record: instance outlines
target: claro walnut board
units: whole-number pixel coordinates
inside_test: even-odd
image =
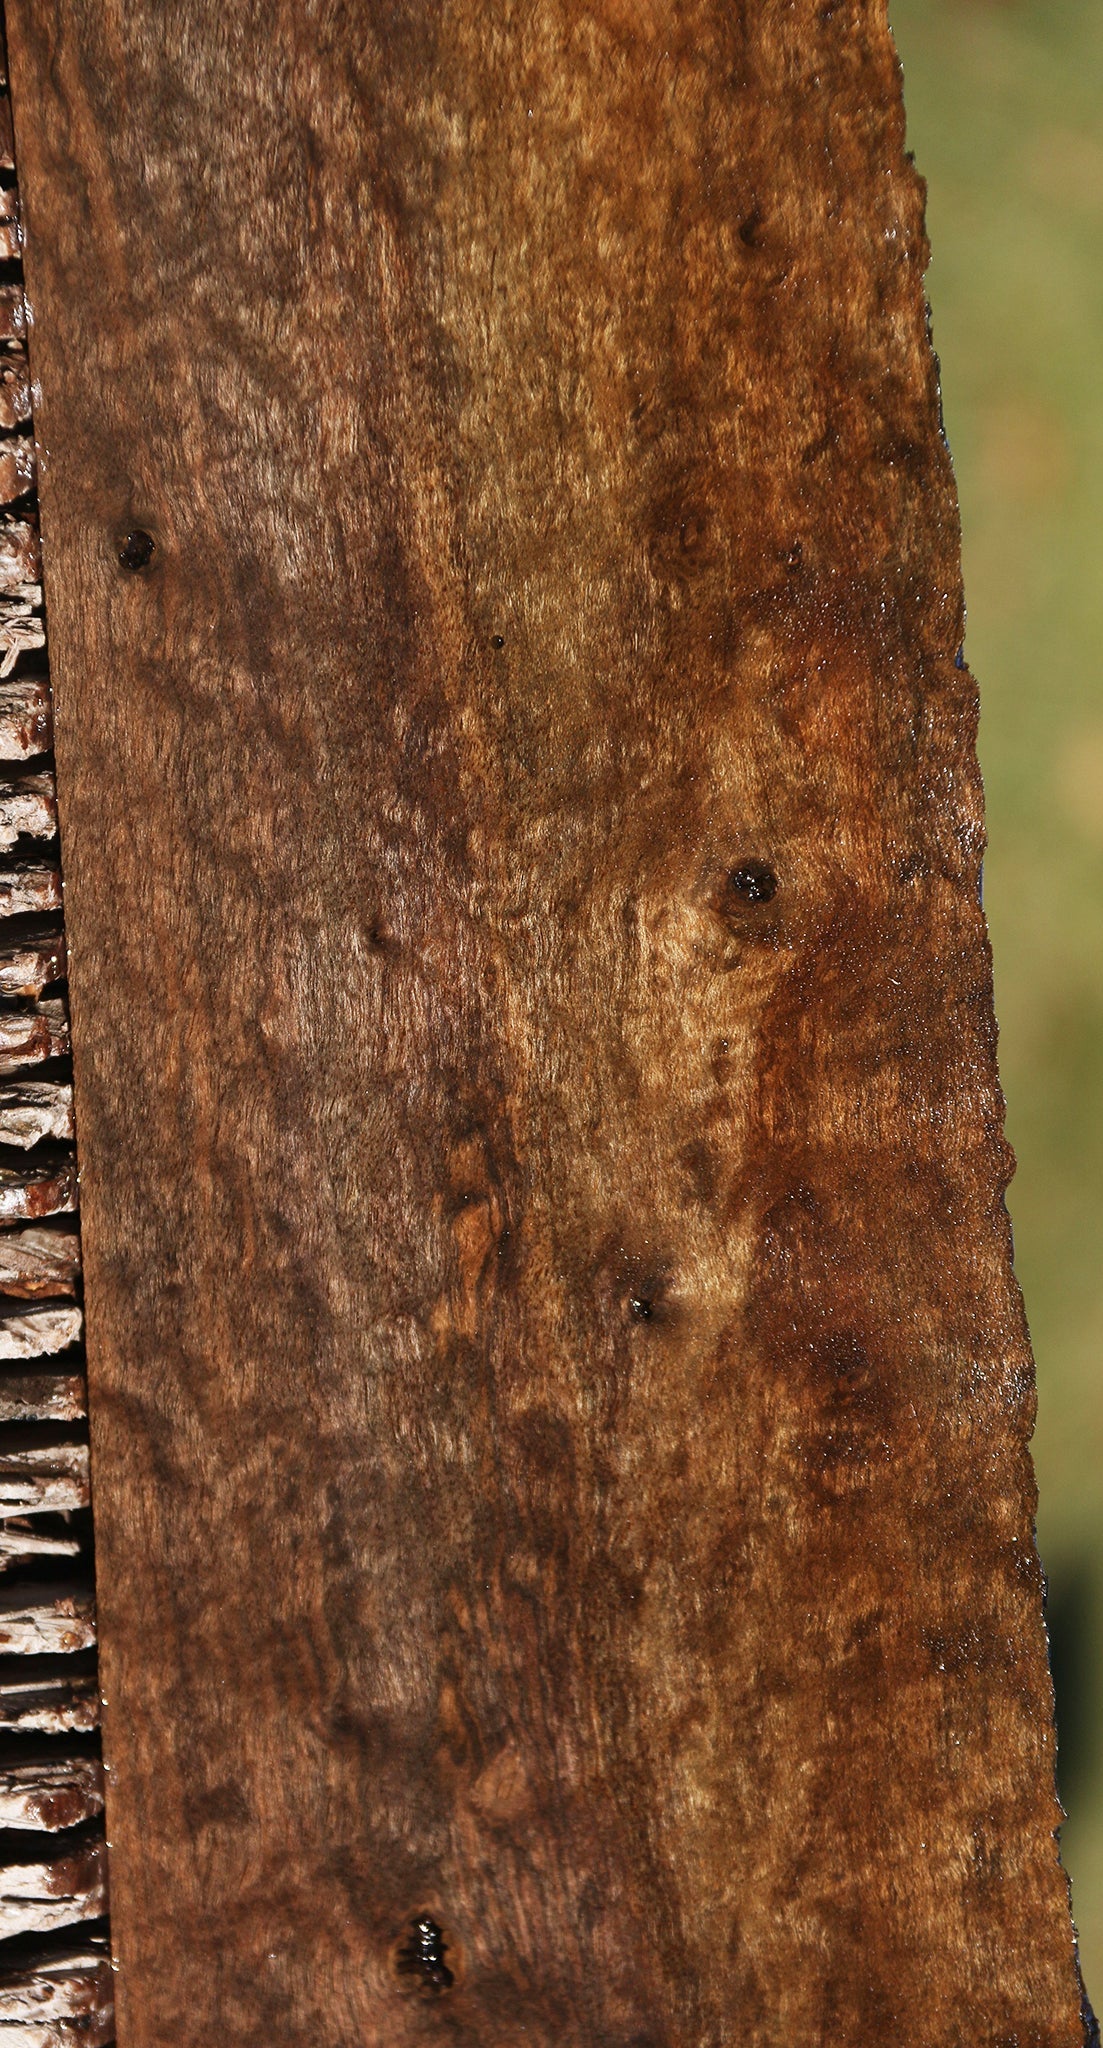
[[[1071,2048],[1086,2038],[1058,1826],[1031,1469],[1032,1365],[1011,1266],[988,945],[977,893],[983,834],[953,488],[925,319],[923,185],[906,155],[900,85],[882,0],[7,0],[12,99],[23,205],[71,982],[120,2048],[416,2048],[967,2048]]]

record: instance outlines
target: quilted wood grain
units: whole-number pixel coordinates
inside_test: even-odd
[[[881,2048],[1074,2048],[1084,2031],[1058,1826],[1030,1464],[1033,1378],[1002,1197],[1008,1179],[979,876],[983,837],[952,486],[925,323],[923,188],[905,153],[899,82],[881,0],[221,0],[9,0],[9,41],[26,244],[76,1071],[120,2048],[317,2043],[319,2048]],[[12,519],[0,537],[0,579],[33,613],[34,538]],[[12,702],[0,724],[9,759],[43,744],[39,710]]]

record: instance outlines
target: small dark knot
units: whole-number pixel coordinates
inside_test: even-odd
[[[151,534],[142,529],[135,529],[127,534],[119,549],[118,559],[121,566],[132,572],[139,572],[149,567],[155,552],[155,542]]]
[[[429,1914],[420,1914],[412,1921],[409,1934],[397,1952],[396,1967],[400,1974],[417,1977],[425,1988],[434,1993],[449,1989],[454,1981],[454,1975],[445,1960],[447,1948],[443,1930]]]
[[[742,863],[728,872],[727,883],[730,892],[748,904],[769,903],[777,893],[778,881],[775,871],[766,863],[754,859]]]
[[[738,228],[739,239],[749,250],[759,247],[760,233],[765,221],[765,214],[760,204],[755,203],[750,212],[740,224]]]

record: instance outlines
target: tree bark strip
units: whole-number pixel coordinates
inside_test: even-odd
[[[58,1947],[42,1956],[41,1940],[79,1923],[102,1958],[106,1945],[106,1863],[99,1756],[86,1390],[79,1344],[82,1327],[79,1226],[67,1222],[78,1209],[65,985],[67,973],[52,736],[52,713],[39,568],[36,447],[31,427],[20,203],[15,181],[8,81],[0,36],[0,251],[6,266],[0,298],[0,679],[0,824],[0,966],[0,1284],[0,1472],[0,1749],[0,2038],[24,2048],[52,2048],[72,2032],[70,2019],[56,2015]],[[86,2008],[76,2024],[90,2045],[114,2030],[110,1996],[89,2001],[73,1980],[64,1978],[60,1996],[73,1989]],[[30,1994],[44,2024],[14,2017],[5,1991],[14,1981],[17,2001]],[[45,1830],[53,1836],[48,1863],[27,1850],[28,1836]],[[66,1369],[53,1371],[43,1361],[63,1352]]]
[[[1029,1458],[1034,1384],[1002,1198],[1008,1177],[979,877],[983,836],[952,481],[924,317],[922,185],[906,156],[898,75],[880,0],[264,0],[8,0],[13,102],[23,198],[71,983],[121,2048],[239,2043],[651,2048],[886,2043],[1073,2048],[1085,2029],[1063,1876]],[[9,684],[0,739],[14,761],[46,710]],[[3,558],[14,591],[35,569],[14,529]]]
[[[0,2048],[100,2048],[114,2039],[110,1962],[93,1949],[40,1950],[32,1955],[28,1968],[0,1972]]]

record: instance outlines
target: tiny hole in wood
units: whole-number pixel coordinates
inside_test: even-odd
[[[156,545],[152,535],[143,529],[134,529],[126,535],[119,548],[118,559],[121,566],[132,572],[140,572],[150,565],[156,550]]]
[[[750,212],[739,225],[738,230],[739,239],[748,249],[756,249],[759,244],[760,232],[765,222],[765,215],[761,206],[755,202]]]
[[[777,893],[778,881],[776,873],[767,863],[756,860],[748,860],[729,871],[727,879],[729,891],[748,904],[769,903]]]
[[[409,1933],[397,1951],[395,1966],[399,1974],[417,1978],[425,1989],[434,1994],[450,1989],[455,1977],[445,1960],[448,1946],[443,1929],[428,1913],[421,1913],[412,1920]]]

